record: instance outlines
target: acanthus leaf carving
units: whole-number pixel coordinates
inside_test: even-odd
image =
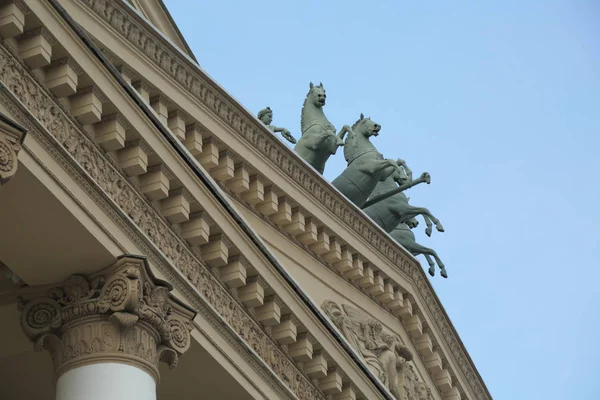
[[[0,186],[10,180],[16,173],[18,166],[18,154],[21,148],[21,141],[26,131],[21,127],[15,127],[13,121],[10,121],[5,115],[0,115]]]
[[[92,362],[96,358],[132,361],[140,365],[158,380],[158,363],[163,353],[171,353],[165,358],[173,366],[178,356],[184,353],[190,344],[191,319],[196,313],[169,297],[170,288],[162,286],[154,280],[145,261],[138,258],[123,257],[111,266],[88,277],[81,275],[72,275],[59,285],[23,287],[20,291],[20,305],[22,313],[22,328],[29,338],[34,341],[36,350],[46,349],[50,351],[57,376],[84,362]],[[172,335],[179,337],[179,342],[173,347]]]

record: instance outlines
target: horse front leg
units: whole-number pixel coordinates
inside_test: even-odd
[[[348,125],[344,125],[336,136],[336,142],[337,146],[343,146],[344,144],[344,140],[345,136],[347,133],[351,133],[352,131],[351,127]]]
[[[426,229],[425,231],[427,236],[430,237],[431,237],[433,225],[431,220],[427,215],[423,214],[421,214],[423,219],[424,219],[426,225]]]
[[[435,276],[435,264],[433,260],[429,254],[423,254],[429,266],[428,272],[432,277]],[[415,253],[414,255],[416,255]]]
[[[412,181],[412,178],[413,174],[411,169],[410,169],[405,161],[401,159],[397,159],[396,162],[397,166],[403,170],[406,175],[408,179],[407,180],[408,182]]]
[[[427,217],[431,219],[436,226],[436,228],[439,232],[443,232],[445,231],[441,223],[427,208],[421,207],[416,207],[416,210],[417,208],[419,214],[421,214],[424,218]],[[427,235],[430,236],[430,234]]]
[[[396,171],[398,167],[393,160],[386,159],[384,160],[374,160],[377,164],[377,166],[373,173],[379,173],[379,181],[384,181]]]
[[[415,242],[411,247],[411,251],[414,255],[418,254],[422,254],[426,259],[430,267],[428,271],[431,276],[435,276],[435,267],[431,259],[432,256],[435,260],[440,270],[441,277],[447,278],[448,277],[446,269],[444,264],[438,256],[436,251],[430,248],[421,245]]]
[[[423,210],[428,211],[421,207],[415,207],[410,205],[406,203],[402,203],[397,205],[394,211],[403,218],[400,219],[407,224],[410,220],[415,218],[416,216],[421,215],[425,221],[426,227],[425,233],[426,231],[427,236],[431,236],[432,230],[433,225],[429,215],[423,212]]]

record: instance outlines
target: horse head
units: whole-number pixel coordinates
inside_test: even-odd
[[[374,146],[370,143],[369,138],[372,136],[378,136],[381,126],[369,118],[365,118],[363,114],[361,113],[360,117],[353,125],[344,145],[344,155],[347,162],[349,163],[357,157],[363,154],[368,150],[375,150]]]
[[[326,102],[326,92],[324,88],[322,83],[316,86],[311,82],[309,86],[309,91],[307,95],[306,99],[308,103],[313,105],[318,108],[320,108],[324,106]]]
[[[323,107],[326,102],[326,93],[322,83],[316,86],[311,81],[309,91],[306,97],[301,110],[301,131],[304,135],[305,130],[312,125],[315,121],[319,121],[323,124],[327,125],[331,125],[323,113]],[[331,126],[332,130],[335,131],[335,127]]]
[[[352,131],[355,135],[359,135],[368,138],[371,136],[378,136],[381,126],[373,121],[372,121],[370,117],[366,118],[361,112],[360,118],[354,123],[352,127]]]

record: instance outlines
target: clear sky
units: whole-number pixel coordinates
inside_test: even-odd
[[[287,1],[212,1],[164,0],[202,67],[253,113],[268,105],[274,110],[274,125],[286,127],[298,138],[301,107],[311,81],[324,83],[328,96],[325,113],[338,129],[355,121],[362,112],[383,126],[374,142],[387,158],[404,158],[417,176],[428,170],[433,184],[410,189],[411,204],[428,207],[443,222],[446,232],[426,238],[422,221],[416,232],[419,243],[436,249],[446,264],[450,279],[435,278],[431,281],[494,399],[528,400],[600,399],[600,312],[598,308],[600,273],[600,5],[597,1],[444,1],[436,2],[323,0]],[[328,162],[324,177],[333,180],[346,166],[341,150]]]

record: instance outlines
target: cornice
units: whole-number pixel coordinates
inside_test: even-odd
[[[273,382],[273,378],[265,362],[250,349],[247,345],[205,301],[201,300],[187,278],[173,267],[170,260],[155,247],[154,243],[141,235],[137,226],[116,206],[102,194],[98,192],[98,187],[81,174],[77,165],[73,160],[64,156],[49,137],[33,128],[31,134],[42,147],[92,199],[101,209],[135,245],[174,287],[184,298],[188,299],[196,310],[209,321],[210,326],[217,330],[222,338],[247,362],[278,395],[279,399],[297,399],[282,382],[278,385]],[[42,168],[78,205],[124,253],[128,250],[114,237],[114,232],[102,225],[96,214],[87,208],[71,191],[25,144],[24,148],[29,154]],[[232,359],[222,347],[212,338],[204,327],[196,325],[196,329],[204,334],[207,339],[221,351],[223,356],[233,363]],[[13,107],[4,94],[0,92],[0,102],[13,110],[23,122],[27,117]],[[246,371],[240,370],[241,375],[247,376]],[[15,290],[15,302],[17,294]],[[258,386],[257,390],[262,391]]]
[[[128,7],[108,0],[80,0],[89,8],[157,66],[169,77],[213,113],[226,125],[274,165],[274,169],[279,170],[299,186],[318,203],[323,205],[387,259],[412,279],[418,294],[426,305],[441,334],[440,340],[444,341],[451,352],[478,400],[492,399],[443,307],[421,267],[412,257],[369,219],[363,212],[351,204],[321,176],[276,138],[251,114],[240,105],[203,71],[191,59],[170,43]]]
[[[8,50],[0,46],[0,99],[20,123],[38,137],[48,136],[53,146],[59,146],[61,151],[52,150],[52,155],[60,157],[60,152],[68,152],[71,163],[70,170],[83,169],[84,173],[92,182],[91,186],[86,182],[88,194],[99,189],[103,194],[94,198],[106,197],[124,213],[127,220],[135,226],[138,231],[130,237],[136,238],[141,233],[155,248],[150,253],[157,253],[173,266],[162,271],[171,282],[185,277],[186,284],[195,288],[181,291],[194,301],[194,307],[199,310],[208,310],[222,320],[215,325],[225,325],[246,347],[244,352],[256,354],[258,363],[268,367],[279,381],[300,400],[325,399],[324,395],[296,366],[277,344],[270,337],[266,330],[257,322],[217,279],[203,262],[195,256],[186,243],[178,237],[158,213],[120,172],[114,163],[102,155],[100,148],[86,135],[78,122],[70,116],[62,105],[54,101],[49,93],[26,71],[26,67],[14,59]],[[113,213],[119,222],[124,216]]]

